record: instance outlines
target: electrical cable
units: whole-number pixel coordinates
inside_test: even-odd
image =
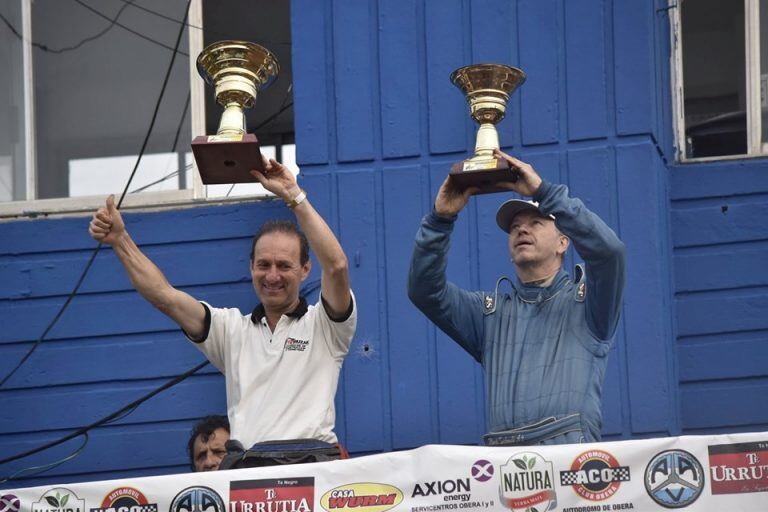
[[[100,241],[90,256],[90,257],[75,286],[60,309],[41,335],[21,360],[0,382],[0,389],[9,380],[28,359],[55,325],[76,295],[80,288],[94,261],[102,246]],[[136,163],[124,188],[120,198],[116,206],[119,209],[137,170],[146,148],[157,117],[158,112],[168,83],[176,56],[178,47],[181,41],[184,28],[185,27],[181,25],[177,38],[172,57],[167,70],[159,96],[155,106],[150,125],[144,138]],[[186,20],[188,15],[189,7],[191,0],[188,0],[184,19]]]
[[[293,106],[293,102],[291,102],[283,107],[277,112],[258,125],[254,128],[254,132],[258,130],[273,120],[277,117],[283,112],[289,108]]]
[[[192,168],[194,164],[191,163],[180,169],[175,170],[152,182],[148,184],[142,186],[129,192],[131,194],[142,192],[150,187],[163,182],[167,180],[177,176],[182,172],[188,170]]]
[[[171,17],[138,4],[132,4],[132,7],[146,12],[175,23],[179,24],[184,23],[172,17]],[[213,34],[221,36],[227,39],[231,39],[231,34],[213,30],[209,28],[205,28],[187,23],[187,27],[203,31],[206,34]],[[272,41],[271,44],[280,45],[285,45],[290,46],[292,42],[286,42]],[[136,0],[119,0],[122,2],[127,3],[131,3]]]
[[[136,0],[123,0],[126,4],[120,9],[115,17],[111,18],[81,2],[74,0],[106,20],[110,22],[109,26],[93,36],[90,36],[70,47],[61,48],[57,49],[51,48],[44,44],[32,40],[28,41],[32,46],[46,52],[56,54],[61,54],[78,48],[87,42],[97,39],[105,34],[116,25],[134,34],[143,39],[169,50],[173,49],[163,43],[130,28],[122,24],[117,21],[126,7],[133,4]],[[16,37],[23,42],[27,42],[22,35],[4,15],[0,12],[0,18]],[[177,52],[187,56],[185,52]]]
[[[80,428],[58,439],[32,449],[1,459],[0,464],[1,465],[35,454],[53,447],[80,436],[97,427],[121,419],[134,410],[144,402],[155,396],[161,392],[179,383],[209,364],[209,361],[205,361],[177,376],[143,396],[137,399],[118,410],[88,425]]]
[[[73,452],[67,456],[57,461],[40,466],[34,466],[22,469],[7,477],[0,479],[0,484],[3,484],[9,481],[17,479],[21,475],[34,470],[40,470],[26,476],[34,476],[54,468],[76,457],[83,451],[89,440],[87,432],[83,432],[84,439],[81,445]]]
[[[116,21],[114,23],[118,26],[131,33],[143,39],[158,45],[174,52],[174,56],[177,53],[185,56],[189,56],[188,54],[165,44],[141,33]],[[96,9],[90,6],[81,0],[72,0],[102,18],[112,21],[109,17]],[[186,21],[188,17],[188,6],[187,8],[187,12],[184,17],[184,22],[180,28],[183,30],[186,26]]]
[[[28,41],[32,46],[46,52],[56,54],[60,54],[80,48],[85,43],[96,40],[105,34],[115,26],[117,20],[128,6],[132,5],[135,0],[124,0],[124,5],[118,11],[114,18],[109,18],[110,24],[105,28],[92,36],[87,37],[74,45],[57,49],[51,48],[44,44],[33,41]],[[19,40],[24,41],[23,35],[19,33],[6,17],[0,13],[0,17],[12,32]]]

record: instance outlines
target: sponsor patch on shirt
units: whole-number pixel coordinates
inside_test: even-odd
[[[284,351],[305,351],[309,344],[309,340],[301,340],[290,337],[288,337],[285,341],[284,347]]]

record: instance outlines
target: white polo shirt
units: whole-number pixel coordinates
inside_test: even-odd
[[[350,314],[346,320],[336,322],[329,317],[321,301],[308,307],[304,299],[294,312],[282,316],[272,333],[260,305],[249,315],[244,315],[236,308],[214,308],[203,302],[210,313],[210,326],[207,337],[201,342],[193,342],[225,376],[228,413],[232,438],[241,442],[246,449],[259,442],[277,440],[300,439],[314,439],[336,444],[334,400],[341,366],[355,332],[357,313],[353,295]]]

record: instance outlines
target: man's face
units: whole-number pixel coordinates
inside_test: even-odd
[[[225,444],[231,435],[223,428],[217,428],[205,442],[203,442],[201,436],[197,436],[194,442],[193,451],[193,459],[196,472],[213,471],[218,470],[219,465],[226,454]]]
[[[552,264],[557,260],[557,265],[568,246],[568,239],[558,231],[553,220],[549,217],[544,217],[533,211],[523,211],[514,217],[510,226],[508,242],[510,254],[514,263],[520,266],[527,265]]]
[[[300,283],[309,275],[310,265],[309,261],[303,266],[300,262],[300,242],[298,237],[292,233],[272,232],[259,237],[254,248],[254,256],[251,266],[252,281],[256,292],[265,309],[284,310],[288,308],[298,299]]]

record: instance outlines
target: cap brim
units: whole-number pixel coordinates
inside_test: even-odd
[[[554,217],[543,214],[536,205],[531,202],[517,199],[511,199],[502,204],[499,208],[496,215],[496,220],[497,224],[504,232],[509,233],[509,229],[513,219],[516,215],[524,211],[531,211],[536,213],[542,217],[551,219]]]

